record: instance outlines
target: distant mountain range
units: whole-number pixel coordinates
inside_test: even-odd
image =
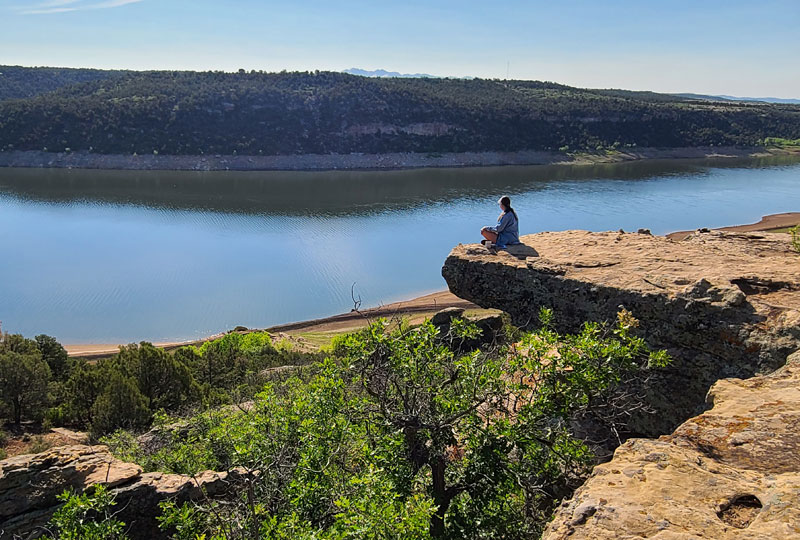
[[[673,95],[689,99],[694,99],[710,101],[748,101],[785,104],[800,104],[800,99],[788,98],[762,97],[741,97],[726,95],[707,95],[691,93],[679,93]]]
[[[354,75],[369,77],[403,78],[441,78],[441,77],[433,75],[421,73],[411,74],[404,74],[392,71],[392,72],[381,69],[373,70],[365,70],[357,68],[343,69],[343,73]]]
[[[387,71],[383,69],[371,70],[365,70],[358,68],[352,68],[343,70],[343,73],[360,76],[382,78],[431,78],[438,79],[445,78],[470,80],[475,78],[470,76],[460,77],[445,77],[423,73],[409,74],[400,73],[395,71]]]

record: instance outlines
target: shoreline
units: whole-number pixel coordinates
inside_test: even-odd
[[[467,309],[481,309],[477,305],[457,297],[448,291],[442,290],[414,298],[362,310],[338,314],[327,317],[281,324],[262,329],[250,328],[241,332],[265,331],[271,334],[284,334],[301,331],[330,332],[339,332],[360,327],[364,322],[382,317],[387,317],[412,315],[423,316],[450,307],[457,307]],[[79,356],[87,358],[98,358],[110,356],[117,353],[123,344],[64,344],[69,356]],[[216,334],[195,340],[160,342],[152,343],[156,346],[168,350],[191,345],[197,346],[207,341],[220,338],[231,332],[221,332]]]
[[[800,148],[754,147],[681,147],[677,148],[640,148],[606,152],[569,154],[547,151],[436,153],[336,154],[310,154],[263,156],[215,155],[142,155],[96,154],[82,152],[56,153],[37,151],[22,151],[0,152],[0,168],[35,168],[175,171],[273,171],[396,170],[426,168],[448,168],[547,165],[594,165],[646,160],[681,159],[721,159],[791,155],[800,156]]]
[[[800,212],[787,212],[785,213],[771,214],[762,217],[760,221],[756,223],[721,227],[712,229],[727,232],[766,232],[793,227],[800,224]],[[684,239],[695,231],[677,231],[664,236],[670,239],[679,241]]]
[[[322,318],[287,323],[263,329],[248,329],[247,331],[263,331],[290,337],[286,334],[302,332],[323,334],[328,333],[338,333],[359,328],[364,322],[381,317],[404,316],[415,316],[419,319],[445,308],[456,307],[467,309],[481,309],[477,305],[457,297],[448,291],[443,290],[418,297],[360,311],[353,311]],[[713,229],[729,232],[763,232],[790,227],[800,224],[800,211],[766,215],[757,223],[729,226]],[[99,358],[111,356],[119,351],[120,344],[69,344],[64,346],[70,356],[81,356],[87,358]],[[170,350],[184,346],[197,345],[223,336],[229,332],[223,332],[195,340],[153,343],[159,347]],[[677,231],[664,236],[677,241],[682,240],[695,231]]]

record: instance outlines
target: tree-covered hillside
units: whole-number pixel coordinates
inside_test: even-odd
[[[791,105],[703,102],[647,92],[578,89],[551,83],[520,81],[433,79],[376,79],[329,72],[297,73],[223,72],[104,72],[72,74],[94,80],[64,85],[64,77],[56,77],[55,90],[48,92],[47,70],[30,69],[27,73],[34,80],[26,89],[31,97],[0,100],[0,150],[88,151],[97,153],[226,154],[266,154],[500,151],[533,150],[593,150],[599,147],[672,147],[718,145],[754,145],[766,137],[800,138],[800,107]]]
[[[112,77],[124,73],[121,71],[114,71],[93,69],[51,68],[46,67],[38,68],[32,68],[17,66],[0,66],[0,101],[9,99],[26,98],[53,91],[63,87],[84,82]]]

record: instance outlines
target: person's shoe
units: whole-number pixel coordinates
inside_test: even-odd
[[[484,239],[479,242],[483,245],[486,245],[487,241],[488,240]]]

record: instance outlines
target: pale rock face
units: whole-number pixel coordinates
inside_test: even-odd
[[[543,539],[550,540],[662,539],[773,540],[800,538],[800,360],[800,353],[796,353],[775,373],[746,380],[730,379],[717,382],[709,393],[712,409],[684,423],[671,435],[655,440],[631,439],[618,448],[611,462],[596,466],[589,480],[557,512]]]

